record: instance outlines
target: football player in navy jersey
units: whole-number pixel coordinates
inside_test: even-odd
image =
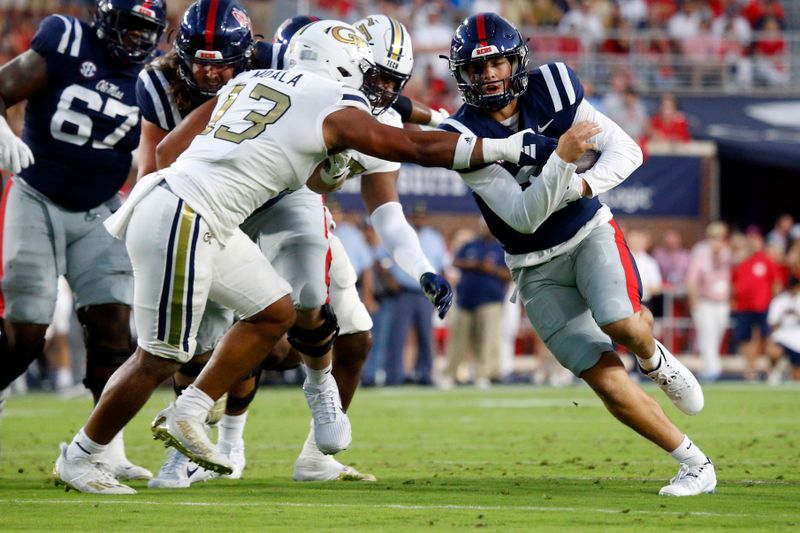
[[[446,130],[484,137],[505,137],[516,131],[535,128],[538,137],[531,155],[539,166],[518,166],[506,162],[475,166],[460,171],[493,234],[505,246],[506,258],[531,323],[560,363],[589,384],[614,416],[666,451],[680,463],[680,472],[658,494],[684,496],[712,492],[716,485],[714,465],[668,418],[659,405],[631,380],[611,341],[622,344],[635,354],[642,373],[658,384],[680,410],[693,416],[703,408],[703,394],[695,377],[660,343],[652,337],[653,315],[640,303],[641,285],[634,260],[608,207],[596,197],[625,180],[642,162],[642,152],[631,138],[583,99],[583,89],[575,72],[562,63],[552,63],[527,71],[527,46],[516,27],[494,13],[481,13],[465,19],[454,34],[448,60],[465,105],[439,127]],[[584,151],[591,148],[601,152],[592,167],[579,169],[575,164]]]
[[[5,186],[2,217],[2,291],[0,299],[4,330],[0,344],[0,390],[7,388],[42,352],[45,332],[54,314],[58,275],[64,274],[75,295],[75,307],[84,330],[87,356],[85,384],[97,401],[109,377],[131,354],[129,319],[132,296],[131,266],[123,244],[110,236],[101,223],[118,207],[117,192],[126,180],[139,134],[139,114],[135,94],[135,81],[141,67],[155,49],[166,24],[166,9],[164,0],[98,0],[92,25],[68,16],[52,15],[42,21],[30,49],[0,68],[0,166],[17,174]],[[104,452],[103,460],[119,479],[149,478],[152,474],[126,460],[121,431]],[[8,130],[5,119],[6,108],[24,100],[28,102],[22,141]]]

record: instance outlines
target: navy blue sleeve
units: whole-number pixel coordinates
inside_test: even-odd
[[[40,24],[31,44],[31,49],[45,58],[48,66],[49,75],[52,77],[65,67],[65,60],[72,58],[77,59],[80,55],[80,50],[83,39],[84,28],[80,21],[70,16],[58,15],[52,15],[45,18]]]
[[[263,41],[257,41],[254,48],[254,53],[253,68],[258,69],[275,69],[282,70],[287,67],[284,61],[287,46],[283,44],[265,42]]]
[[[553,116],[563,129],[567,128],[572,124],[577,109],[584,97],[584,90],[576,72],[562,62],[541,65],[531,76],[531,82],[535,85],[540,98],[540,103],[548,116]]]
[[[413,108],[413,104],[411,99],[401,94],[392,106],[393,109],[398,112],[403,122],[408,122],[411,116]]]
[[[146,68],[141,71],[137,80],[135,89],[137,104],[140,110],[143,119],[158,125],[163,129],[167,129],[160,119],[163,117],[163,111],[160,118],[156,109],[156,105],[150,91],[148,91],[148,87],[152,82],[149,78],[148,70]]]

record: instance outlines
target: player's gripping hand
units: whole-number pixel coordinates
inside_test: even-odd
[[[582,121],[570,127],[559,139],[556,153],[564,162],[573,163],[577,161],[589,150],[597,150],[597,144],[590,141],[603,131],[597,123],[589,121]]]
[[[483,139],[483,158],[485,162],[506,161],[522,166],[543,166],[557,146],[558,140],[537,133],[532,129],[526,129],[510,136],[505,139]]]
[[[16,174],[31,165],[34,161],[33,155],[29,147],[18,137],[13,133],[4,116],[0,116],[0,170],[5,170]]]
[[[343,151],[327,157],[324,161],[320,174],[320,178],[325,184],[333,186],[341,185],[344,181],[350,177],[350,171],[349,164],[352,157],[352,151],[348,150]]]
[[[430,272],[422,274],[419,281],[425,295],[430,302],[437,308],[439,318],[443,319],[452,305],[453,293],[452,289],[448,281],[443,277],[437,274]]]

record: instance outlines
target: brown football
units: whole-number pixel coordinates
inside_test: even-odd
[[[591,169],[599,158],[601,152],[594,150],[587,150],[579,159],[575,161],[577,168],[576,172],[579,174]]]

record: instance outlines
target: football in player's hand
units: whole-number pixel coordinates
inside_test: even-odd
[[[594,150],[589,149],[579,159],[575,161],[575,165],[577,166],[576,173],[580,174],[592,168],[599,158],[601,152]]]

